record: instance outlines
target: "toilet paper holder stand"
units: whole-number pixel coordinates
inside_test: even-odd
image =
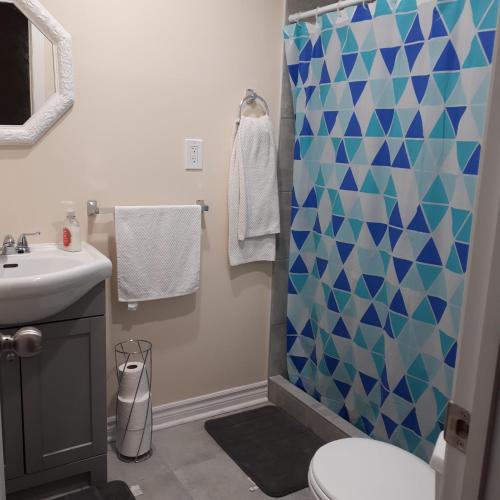
[[[151,399],[152,377],[152,344],[147,340],[131,339],[115,345],[115,362],[118,385],[116,400],[116,451],[119,459],[126,462],[141,462],[150,458],[152,454],[152,404]],[[142,413],[145,406],[145,414]]]

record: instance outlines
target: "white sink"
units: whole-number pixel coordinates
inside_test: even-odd
[[[82,252],[66,252],[55,244],[32,244],[30,253],[0,256],[0,325],[10,325],[37,321],[61,312],[79,299],[99,283],[111,275],[112,265],[109,259],[89,244],[82,243]]]

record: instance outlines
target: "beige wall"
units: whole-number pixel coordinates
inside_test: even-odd
[[[111,215],[103,215],[86,225],[85,200],[95,198],[103,206],[122,204],[148,204],[191,203],[202,197],[210,206],[203,233],[201,290],[197,295],[142,304],[136,313],[128,313],[125,306],[116,302],[115,276],[108,285],[108,354],[116,342],[133,337],[151,340],[154,345],[154,404],[161,404],[266,379],[271,272],[271,264],[255,264],[230,270],[227,261],[227,224],[226,193],[228,162],[237,107],[246,87],[254,87],[267,98],[277,124],[281,72],[283,0],[184,0],[177,2],[166,0],[42,0],[44,4],[73,36],[76,85],[76,101],[73,110],[32,149],[0,149],[1,216],[0,234],[42,230],[42,241],[55,241],[64,213],[61,200],[74,200],[86,239],[114,259],[114,227]],[[205,167],[203,172],[183,171],[183,138],[198,137],[204,139]],[[114,388],[114,368],[109,354],[108,386]]]

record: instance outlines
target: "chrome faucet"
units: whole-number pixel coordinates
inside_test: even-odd
[[[39,232],[34,232],[32,233],[21,233],[16,243],[12,235],[6,235],[4,238],[0,254],[4,256],[6,255],[30,253],[30,248],[28,243],[27,236],[32,236],[42,234]]]
[[[1,255],[10,255],[16,253],[16,244],[14,239],[12,235],[9,234],[4,237],[3,243],[1,249]]]
[[[38,232],[34,232],[30,233],[21,233],[21,234],[18,239],[17,242],[15,249],[18,254],[30,253],[30,248],[28,243],[27,236],[32,236],[39,235],[42,233]]]

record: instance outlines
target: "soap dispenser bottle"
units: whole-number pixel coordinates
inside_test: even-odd
[[[62,246],[63,250],[71,252],[76,252],[81,251],[81,232],[80,225],[77,219],[74,207],[70,205],[66,210],[66,218],[63,225]]]

